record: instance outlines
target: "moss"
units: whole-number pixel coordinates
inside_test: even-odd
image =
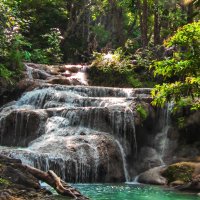
[[[2,178],[0,178],[0,185],[4,185],[7,186],[11,185],[11,182],[9,180]]]
[[[136,109],[138,114],[139,114],[142,120],[145,120],[148,116],[149,113],[148,112],[144,107],[144,106],[140,104],[138,105],[137,105]]]
[[[184,162],[182,163],[177,163],[170,166],[164,171],[163,176],[166,177],[169,183],[173,182],[179,180],[177,181],[190,182],[192,179],[192,175],[194,171],[194,166],[191,165],[193,164],[188,163],[184,163]]]

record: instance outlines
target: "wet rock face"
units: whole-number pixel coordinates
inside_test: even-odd
[[[149,169],[162,165],[161,160],[158,153],[155,148],[149,147],[145,147],[145,146],[141,148],[139,153],[138,156],[137,165],[136,165],[138,173],[139,172],[143,172]]]
[[[31,80],[38,80],[41,84],[46,83],[52,84],[69,85],[88,85],[87,81],[87,77],[84,71],[87,66],[79,65],[55,65],[53,66],[49,65],[45,65],[30,63],[26,63],[25,66],[27,70],[27,77]]]
[[[26,63],[25,62],[24,67],[26,71],[24,71],[16,85],[14,86],[2,78],[0,76],[0,106],[1,106],[10,101],[16,100],[21,96],[23,92],[32,90],[39,86],[43,85],[44,84],[50,84],[73,85],[88,85],[87,80],[87,76],[84,71],[86,70],[87,66],[79,65],[50,65],[38,64],[30,63]]]
[[[185,108],[187,109],[182,109],[182,111],[173,117],[173,122],[169,131],[168,136],[170,140],[177,141],[176,149],[175,149],[172,157],[171,158],[171,163],[179,162],[184,161],[193,161],[197,157],[200,155],[200,147],[199,149],[200,141],[200,111],[190,111],[189,108]],[[183,121],[178,121],[180,119]]]
[[[22,110],[12,110],[8,115],[2,116],[0,123],[1,125],[0,133],[1,137],[0,144],[5,146],[21,146],[23,147],[28,146],[29,142],[30,142],[37,138],[42,134],[44,133],[44,122],[45,122],[47,118],[47,114],[45,112],[41,111],[37,112],[38,111]]]
[[[121,153],[115,141],[111,136],[103,135],[90,135],[88,136],[72,136],[65,138],[66,137],[46,138],[45,142],[41,139],[34,143],[30,147],[31,151],[27,152],[24,150],[6,150],[1,151],[2,154],[13,157],[21,159],[24,163],[28,164],[45,171],[54,170],[60,177],[69,182],[121,182],[125,181],[125,177]]]

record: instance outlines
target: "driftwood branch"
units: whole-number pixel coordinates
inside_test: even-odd
[[[72,187],[62,180],[52,171],[51,170],[47,172],[42,171],[33,167],[26,165],[20,164],[21,169],[22,168],[31,174],[38,179],[46,183],[55,189],[58,193],[59,194],[65,196],[72,197],[78,200],[87,200],[90,199],[82,195],[79,191]]]
[[[22,164],[21,160],[17,159],[10,158],[6,156],[0,154],[0,163],[2,163],[12,167],[12,168],[16,168],[18,169],[22,172],[26,172],[30,174],[37,179],[42,181],[46,183],[52,187],[56,190],[58,194],[69,197],[71,197],[78,200],[89,200],[89,198],[88,198],[83,195],[77,190],[71,186],[69,185],[58,177],[54,172],[50,170],[47,172],[45,172],[43,171],[27,165]],[[18,176],[20,174],[19,172]]]

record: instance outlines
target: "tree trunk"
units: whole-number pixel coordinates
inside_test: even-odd
[[[159,43],[160,45],[160,32],[159,17],[159,11],[158,4],[158,0],[154,0],[154,46],[158,45]]]
[[[108,24],[107,28],[111,33],[112,41],[117,47],[123,45],[125,40],[124,32],[123,21],[123,12],[122,8],[117,5],[117,1],[115,0],[109,0],[109,4],[110,8],[107,20],[111,22],[109,23]]]
[[[147,6],[148,8],[147,0],[143,0],[143,2],[140,0],[138,0],[137,3],[139,17],[140,23],[141,40],[142,46],[144,49],[148,44],[148,39],[147,35],[148,31],[148,22],[147,24],[148,16],[148,10]]]
[[[143,26],[142,24],[143,28],[143,39],[142,37],[143,43],[143,48],[145,48],[148,44],[148,36],[147,38],[148,30],[148,5],[147,0],[143,0],[143,10],[142,8],[143,12]]]
[[[140,28],[141,38],[141,43],[143,47],[143,39],[142,41],[143,37],[143,25],[142,27],[143,23],[142,10],[141,8],[142,4],[141,6],[141,2],[142,1],[138,0],[137,3],[138,12],[140,24]]]
[[[192,23],[193,21],[193,16],[194,18],[193,13],[193,2],[192,2],[188,4],[187,17],[187,23]]]

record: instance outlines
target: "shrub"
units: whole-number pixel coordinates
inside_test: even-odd
[[[155,62],[154,65],[155,69],[154,74],[163,76],[166,82],[161,85],[157,85],[152,92],[152,95],[154,99],[153,102],[154,105],[164,106],[165,102],[174,101],[174,110],[178,110],[181,106],[190,105],[192,109],[200,109],[200,67],[200,56],[200,21],[198,21],[184,26],[178,29],[177,33],[166,41],[165,42],[165,46],[170,47],[175,46],[176,50],[171,57],[166,57],[164,60]]]
[[[99,84],[103,83],[106,86],[124,86],[139,87],[142,85],[138,79],[137,80],[136,75],[134,71],[134,66],[131,62],[131,60],[129,56],[125,55],[125,52],[120,48],[118,48],[118,49],[113,52],[115,53],[110,52],[106,54],[104,53],[94,53],[94,59],[89,70],[89,74],[94,84]]]

